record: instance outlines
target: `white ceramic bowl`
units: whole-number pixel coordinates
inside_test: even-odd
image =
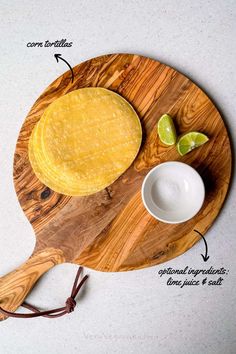
[[[201,209],[205,196],[205,189],[203,181],[201,177],[195,169],[186,164],[181,162],[172,161],[163,163],[157,166],[150,171],[145,178],[142,185],[142,198],[144,205],[149,213],[155,218],[163,222],[172,224],[184,222],[192,218]]]

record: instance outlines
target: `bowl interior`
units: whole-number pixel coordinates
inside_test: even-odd
[[[196,170],[186,164],[180,162],[176,162],[167,162],[159,165],[152,169],[146,177],[143,183],[142,190],[142,198],[145,206],[151,215],[161,221],[169,223],[177,223],[186,221],[193,217],[200,209],[204,201],[205,191],[204,185],[202,179]]]

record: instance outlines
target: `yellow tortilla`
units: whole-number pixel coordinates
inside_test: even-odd
[[[53,102],[46,110],[33,130],[29,144],[29,157],[33,170],[40,181],[56,192],[72,196],[83,196],[95,193],[105,188],[112,183],[131,165],[139,150],[142,137],[142,131],[139,118],[130,104],[119,95],[109,90],[101,88],[83,88],[64,95]]]

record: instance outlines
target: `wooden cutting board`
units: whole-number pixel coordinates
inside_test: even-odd
[[[227,192],[231,173],[231,152],[229,138],[223,121],[215,106],[206,94],[189,79],[175,70],[157,61],[137,55],[123,54],[113,54],[98,57],[78,65],[73,69],[75,78],[72,84],[70,71],[66,72],[52,83],[37,100],[27,116],[20,132],[16,147],[14,163],[14,180],[16,192],[21,206],[33,228],[36,236],[36,245],[32,257],[17,270],[0,279],[0,306],[13,312],[22,302],[32,287],[41,275],[56,264],[66,262],[76,263],[101,271],[127,271],[151,266],[170,260],[185,252],[200,239],[194,228],[204,235],[215,219],[221,208]],[[33,128],[48,105],[57,98],[76,89],[91,86],[105,87],[118,93],[130,102],[139,114],[143,130],[143,141],[141,149],[133,165],[113,184],[99,193],[85,197],[68,197],[54,192],[41,183],[32,172],[28,157],[28,141]],[[149,215],[142,204],[140,191],[143,179],[150,169],[160,163],[171,160],[178,160],[193,166],[202,175],[206,188],[206,200],[200,212],[188,222],[174,225],[159,222]],[[208,143],[183,157],[179,156],[175,147],[164,147],[157,137],[156,124],[162,113],[168,113],[176,119],[178,134],[192,130],[204,132],[211,139]]]

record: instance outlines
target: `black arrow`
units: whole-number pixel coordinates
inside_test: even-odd
[[[200,235],[204,241],[206,249],[205,257],[202,253],[201,255],[205,263],[206,261],[207,263],[207,260],[211,257],[207,255],[208,253],[208,248],[207,243],[204,237],[199,231],[195,230],[194,231]]]
[[[72,75],[71,80],[73,84],[74,79],[74,75],[73,70],[69,63],[63,58],[62,59],[61,54],[54,54],[55,59],[56,57],[57,62],[59,62],[59,58],[60,59],[66,63],[69,67],[71,71]]]

